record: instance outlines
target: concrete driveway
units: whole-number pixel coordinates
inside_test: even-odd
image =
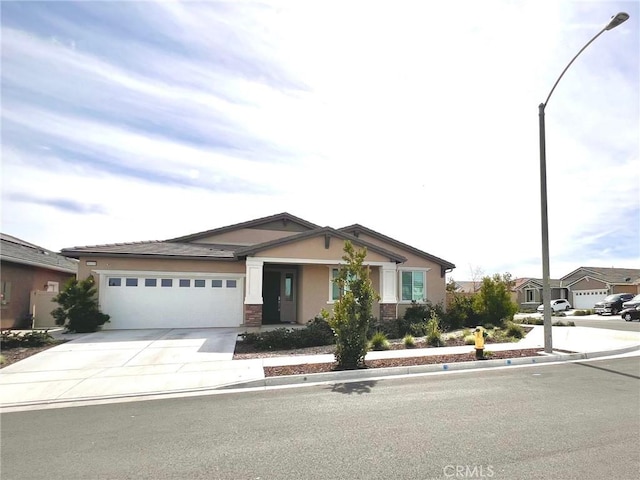
[[[241,381],[264,378],[262,366],[259,361],[232,361],[237,336],[240,330],[235,328],[213,328],[209,329],[161,329],[105,331],[89,334],[60,336],[72,340],[2,369],[0,377],[0,406],[35,403],[81,400],[119,396],[131,396],[213,388]]]

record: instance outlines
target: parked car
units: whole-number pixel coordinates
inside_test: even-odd
[[[637,295],[628,301],[623,303],[623,309],[633,308],[636,307],[640,306],[640,295]]]
[[[551,308],[552,312],[556,312],[569,310],[572,308],[569,302],[565,299],[556,299],[551,301]],[[544,304],[542,304],[537,307],[537,312],[544,312]]]
[[[629,322],[635,319],[636,319],[640,320],[640,306],[636,306],[638,307],[631,307],[624,309],[620,312],[621,317],[626,321]]]
[[[617,315],[623,308],[623,303],[628,301],[632,299],[635,295],[628,293],[622,293],[618,294],[613,294],[608,296],[602,301],[596,303],[594,307],[596,314],[600,315],[605,314]]]

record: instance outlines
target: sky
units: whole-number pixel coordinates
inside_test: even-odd
[[[547,171],[551,278],[558,278],[581,266],[640,268],[640,2],[521,0],[517,1],[343,0],[155,2],[151,1],[1,1],[1,231],[55,251],[74,246],[167,239],[285,212],[322,226],[339,228],[356,222],[455,264],[454,279],[469,280],[476,274],[510,273],[515,277],[541,277],[540,174],[538,107],[572,57],[620,11],[630,13],[630,20],[603,34],[583,52],[563,77],[546,106]]]

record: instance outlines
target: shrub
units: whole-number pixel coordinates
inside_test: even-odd
[[[0,331],[0,347],[3,349],[9,349],[21,347],[37,347],[47,345],[53,341],[53,337],[46,331],[34,331],[23,333],[16,332],[9,330]]]
[[[572,321],[562,322],[564,321],[557,321],[552,324],[554,326],[575,326],[575,323]]]
[[[378,321],[370,323],[367,335],[369,339],[377,332],[382,332],[389,338],[400,338],[405,334],[401,332],[400,326],[402,322],[402,318],[389,321]]]
[[[310,321],[305,328],[292,329],[286,328],[278,328],[258,333],[250,333],[246,332],[242,334],[243,340],[247,345],[252,345],[258,350],[285,350],[333,344],[335,339],[333,332],[326,320],[319,318]]]
[[[513,282],[509,273],[505,273],[504,275],[496,274],[492,277],[484,277],[478,294],[474,296],[474,311],[479,314],[484,323],[491,322],[496,322],[500,327],[504,326],[507,321],[511,321],[518,307],[511,299],[510,292]]]
[[[432,312],[429,320],[427,324],[426,332],[427,342],[429,345],[438,347],[444,344],[441,337],[441,333],[438,320],[439,320],[435,312]]]
[[[371,348],[373,350],[378,350],[376,351],[385,350],[389,350],[389,342],[385,334],[381,332],[376,332],[373,336],[370,342]]]
[[[522,324],[529,325],[543,325],[544,321],[542,318],[526,317],[527,318],[520,319],[518,322]]]
[[[0,355],[0,365],[4,364],[5,362],[6,364],[6,358],[4,356]]]
[[[415,346],[415,338],[411,335],[407,334],[409,335],[405,335],[403,339],[403,343],[406,348],[414,348]]]
[[[573,312],[574,316],[582,316],[591,315],[595,314],[595,310],[591,309],[587,309],[585,310],[577,310]]]
[[[463,338],[465,345],[474,345],[475,343],[475,336],[472,334],[468,334],[463,337]]]
[[[356,251],[350,241],[345,241],[343,259],[345,263],[339,270],[337,278],[334,280],[341,293],[339,300],[335,303],[332,315],[324,312],[323,317],[327,319],[336,337],[335,358],[339,369],[356,369],[364,366],[364,359],[367,349],[367,336],[369,324],[372,318],[372,303],[379,298],[374,289],[370,277],[369,267],[363,264],[367,252],[366,248]]]
[[[521,339],[525,336],[525,332],[523,327],[517,324],[510,322],[506,325],[506,329],[505,333],[507,337],[511,337],[517,339]]]
[[[89,276],[87,279],[79,281],[76,279],[70,279],[66,284],[62,292],[53,298],[53,301],[61,305],[50,313],[55,317],[56,325],[63,326],[69,331],[80,333],[96,332],[104,323],[109,322],[109,315],[100,312],[96,295],[97,291],[93,277]]]

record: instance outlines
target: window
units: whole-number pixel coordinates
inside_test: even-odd
[[[48,281],[46,285],[46,291],[49,292],[58,293],[59,291],[59,282],[52,281]]]
[[[190,279],[180,279],[179,282],[179,287],[190,287],[191,285],[191,283]]]
[[[340,299],[341,295],[339,285],[335,282],[339,274],[339,268],[331,268],[331,276],[330,280],[331,288],[331,301],[336,301]],[[348,282],[354,278],[350,275],[347,279],[347,283],[344,288],[344,291],[349,291]]]
[[[293,301],[293,274],[289,273],[285,273],[285,292],[284,296],[286,301]]]
[[[212,287],[215,288],[221,288],[222,286],[222,280],[212,280]]]
[[[525,291],[526,299],[525,301],[529,303],[531,303],[535,302],[535,289],[526,289]]]
[[[236,288],[237,284],[237,281],[235,280],[227,280],[226,283],[226,287],[229,288]]]
[[[121,278],[109,278],[108,281],[108,286],[117,286],[117,287],[121,286]]]
[[[148,278],[146,279],[145,280],[145,287],[156,287],[157,285],[157,279],[153,278]]]
[[[194,286],[197,288],[201,288],[205,287],[205,280],[201,279],[198,279],[194,280]]]
[[[161,279],[161,287],[172,287],[173,283],[172,279]]]
[[[10,303],[11,299],[11,282],[2,281],[1,285],[0,300],[0,305],[6,305]]]
[[[125,282],[125,285],[128,287],[137,287],[138,285],[138,279],[136,278],[127,278]]]
[[[412,301],[421,302],[426,300],[425,289],[425,271],[403,271],[401,274],[401,301]]]

